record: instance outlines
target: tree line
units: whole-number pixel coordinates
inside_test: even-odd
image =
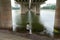
[[[50,9],[55,10],[56,9],[56,5],[50,5],[48,6],[48,5],[41,8],[42,9]]]

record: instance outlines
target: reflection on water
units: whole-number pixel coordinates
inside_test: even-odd
[[[55,14],[55,10],[42,10],[40,11],[41,15],[40,13],[40,19],[42,23],[45,27],[47,29],[47,33],[50,33],[52,35],[53,34],[54,26],[54,20]]]
[[[41,10],[40,13],[40,20],[47,30],[47,33],[50,33],[52,35],[53,34],[54,26],[54,20],[55,14],[55,10]],[[16,20],[20,20],[19,21],[21,24],[21,19],[20,10],[12,10],[12,17],[13,25],[16,25]]]

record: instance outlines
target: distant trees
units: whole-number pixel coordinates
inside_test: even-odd
[[[16,9],[14,10],[21,9],[18,7],[12,7],[12,9]]]
[[[48,5],[41,8],[42,9],[50,9],[55,10],[56,6],[57,5]]]

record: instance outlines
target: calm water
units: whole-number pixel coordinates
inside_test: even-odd
[[[53,34],[54,26],[54,20],[55,14],[55,10],[41,10],[40,13],[40,20],[47,30],[47,33],[50,33],[52,35]],[[20,10],[12,10],[12,17],[13,25],[16,25],[16,20],[20,20],[21,22],[21,19]],[[17,18],[16,19],[16,17],[17,17]]]
[[[40,14],[41,12],[40,17],[40,19],[42,23],[45,27],[47,29],[47,33],[51,33],[49,34],[53,35],[54,25],[55,14],[55,10],[41,10]]]
[[[16,27],[20,25],[17,25],[18,22],[21,23],[21,17],[20,13],[21,13],[20,9],[18,10],[12,10],[12,19],[13,31],[16,31]]]

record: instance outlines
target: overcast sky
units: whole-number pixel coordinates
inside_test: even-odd
[[[44,5],[43,3],[41,6],[42,7],[47,5],[45,4],[56,4],[56,0],[47,0]]]
[[[14,0],[11,0],[11,4],[14,8],[15,2],[14,4]]]
[[[56,0],[47,0],[46,3],[46,4],[49,3],[53,4],[56,3]]]

